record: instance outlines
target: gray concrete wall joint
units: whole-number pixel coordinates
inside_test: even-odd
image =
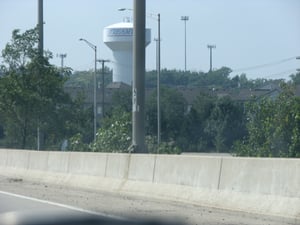
[[[218,183],[217,190],[221,189],[220,188],[220,185],[222,177],[222,173],[223,161],[223,157],[221,157],[220,162],[220,168],[219,172]]]
[[[157,157],[157,153],[154,157],[153,173],[152,174],[152,183],[154,183],[156,173],[156,169]]]

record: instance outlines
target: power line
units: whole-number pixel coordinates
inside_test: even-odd
[[[253,76],[262,78],[266,78],[275,77],[283,75],[290,75],[294,72],[296,71],[296,67],[295,69],[291,69],[283,71],[276,73],[265,75],[258,76],[257,74],[255,75],[251,75],[247,74],[247,78],[249,75],[249,77],[253,77]]]
[[[296,59],[296,56],[292,57],[291,57],[276,61],[264,64],[257,65],[249,67],[235,69],[231,71],[233,72],[237,72],[251,70],[267,67],[280,64]]]

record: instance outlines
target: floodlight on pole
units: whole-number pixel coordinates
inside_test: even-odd
[[[186,47],[186,23],[189,19],[189,17],[187,16],[181,16],[181,20],[184,21],[184,38],[185,36],[184,41],[185,39],[184,44],[185,48],[184,53],[185,51],[184,55],[185,63],[185,73],[187,69],[187,62]]]
[[[209,72],[213,71],[212,70],[212,49],[215,49],[216,47],[216,45],[207,45],[207,48],[210,49],[210,68]]]
[[[64,65],[64,58],[68,57],[67,56],[66,52],[65,54],[59,54],[55,55],[60,58],[61,58],[61,69],[63,69]]]

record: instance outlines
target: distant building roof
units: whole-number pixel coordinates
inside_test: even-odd
[[[109,84],[105,87],[108,89],[130,89],[131,87],[131,86],[123,82],[113,82]]]
[[[206,94],[210,93],[210,94],[212,93],[210,89],[206,87],[181,87],[176,89],[180,92],[186,100],[189,105],[193,105],[192,104],[196,99],[199,95],[201,93],[206,93]]]

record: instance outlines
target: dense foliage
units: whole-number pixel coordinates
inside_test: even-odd
[[[238,155],[247,156],[274,157],[300,157],[300,97],[296,97],[293,90],[291,89],[292,87],[285,84],[283,87],[283,92],[274,100],[265,98],[260,101],[251,102],[247,106],[247,120],[248,118],[247,126],[248,134],[243,141],[238,141],[235,145],[235,151]]]
[[[157,143],[157,110],[156,71],[147,71],[146,78],[147,95],[146,102],[146,144],[150,153],[159,153],[178,154],[182,152],[229,152],[241,156],[278,157],[300,157],[300,98],[296,96],[295,86],[299,84],[300,73],[291,75],[291,81],[287,82],[267,80],[263,79],[248,80],[244,73],[230,78],[231,68],[223,67],[207,73],[162,69],[161,76],[160,104],[161,108],[161,141],[159,147]],[[96,138],[93,142],[93,114],[91,105],[86,105],[86,95],[93,87],[93,81],[94,71],[83,71],[71,73],[69,69],[59,69],[49,63],[52,56],[51,52],[45,52],[43,56],[39,56],[37,48],[38,37],[36,28],[22,33],[18,30],[13,31],[11,42],[7,44],[2,52],[3,64],[0,71],[0,145],[5,147],[18,148],[37,148],[37,139],[39,135],[43,149],[59,149],[63,145],[65,149],[76,151],[127,152],[131,143],[131,108],[131,88],[110,91],[109,105],[105,105],[105,116],[97,119],[98,129]],[[254,97],[247,102],[237,101],[229,97],[218,95],[214,93],[217,89],[238,91],[242,88],[249,90],[264,86],[269,83],[281,84],[278,90],[280,94],[271,98],[267,96]],[[103,71],[97,71],[97,78],[99,82],[104,71],[106,85],[112,81],[111,71],[107,68]],[[185,96],[181,90],[198,87],[198,91],[191,96]],[[71,98],[64,90],[79,87],[81,91]]]
[[[91,149],[92,151],[111,152],[127,152],[127,150],[131,144],[131,114],[125,111],[120,108],[116,108],[113,112],[110,117],[106,117],[103,121],[101,128],[97,131],[97,137],[96,141],[92,144]]]
[[[161,100],[162,109],[161,110],[161,137],[164,142],[172,143],[183,151],[204,152],[211,151],[226,152],[230,151],[233,142],[242,138],[245,133],[245,124],[243,120],[243,116],[244,114],[242,105],[234,102],[228,98],[220,98],[203,93],[199,93],[191,108],[187,108],[186,102],[181,93],[173,89],[167,88],[162,89]],[[156,98],[156,93],[153,93],[153,97],[149,99],[147,106],[147,128],[148,134],[153,136],[157,134],[157,109],[155,100]]]

